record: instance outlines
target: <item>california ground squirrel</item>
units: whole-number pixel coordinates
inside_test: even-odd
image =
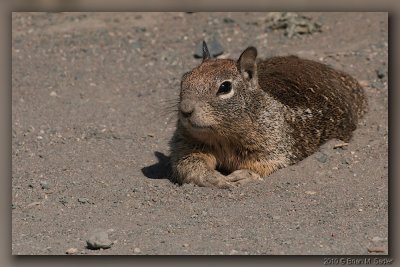
[[[210,186],[226,188],[264,177],[278,169],[295,163],[314,153],[322,143],[333,138],[349,141],[360,117],[364,114],[367,104],[365,93],[359,83],[349,75],[321,63],[300,58],[296,56],[274,57],[261,61],[256,61],[257,51],[255,47],[249,47],[242,53],[237,61],[230,59],[211,59],[207,46],[203,41],[203,61],[199,66],[182,76],[179,104],[179,112],[176,130],[170,143],[171,153],[172,180],[178,183],[193,183],[200,186]]]

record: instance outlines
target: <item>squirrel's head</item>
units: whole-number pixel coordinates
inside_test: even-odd
[[[226,59],[211,59],[207,46],[203,41],[203,60],[201,64],[189,72],[185,73],[182,78],[179,107],[179,119],[184,127],[189,130],[192,134],[199,136],[206,136],[212,131],[223,136],[230,134],[233,127],[237,125],[241,124],[241,129],[246,121],[251,120],[253,109],[249,106],[254,98],[253,94],[260,90],[258,85],[256,60],[257,54],[256,48],[252,47],[248,47],[240,56],[238,60]]]

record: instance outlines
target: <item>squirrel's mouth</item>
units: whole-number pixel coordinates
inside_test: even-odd
[[[211,127],[209,126],[199,125],[194,123],[189,120],[189,124],[191,128],[198,129],[208,129]]]
[[[211,126],[201,122],[199,122],[191,118],[183,118],[181,120],[186,128],[191,129],[189,130],[202,131],[211,129]]]

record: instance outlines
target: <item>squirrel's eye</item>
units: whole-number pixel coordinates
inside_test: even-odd
[[[220,86],[218,91],[217,94],[218,95],[222,94],[226,94],[230,92],[232,88],[232,86],[231,82],[228,81],[224,81]]]

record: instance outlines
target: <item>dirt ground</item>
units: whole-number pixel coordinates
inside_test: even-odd
[[[388,26],[387,13],[304,13],[321,24],[321,32],[288,37],[283,29],[269,29],[266,20],[268,13],[12,13],[12,254],[65,254],[68,248],[77,248],[77,254],[195,254],[200,255],[259,254],[388,255]],[[347,147],[334,148],[341,140],[332,140],[321,147],[320,151],[297,164],[278,171],[260,181],[229,190],[202,188],[191,185],[177,186],[166,179],[168,144],[175,127],[176,115],[168,107],[178,98],[181,75],[198,64],[201,60],[194,58],[195,45],[203,39],[209,40],[216,33],[227,57],[237,58],[248,45],[256,46],[260,57],[292,54],[326,63],[351,74],[365,85],[370,107]],[[114,243],[109,249],[93,250],[86,248],[87,236],[97,228],[103,229]],[[383,253],[368,252],[373,247],[384,248]]]

